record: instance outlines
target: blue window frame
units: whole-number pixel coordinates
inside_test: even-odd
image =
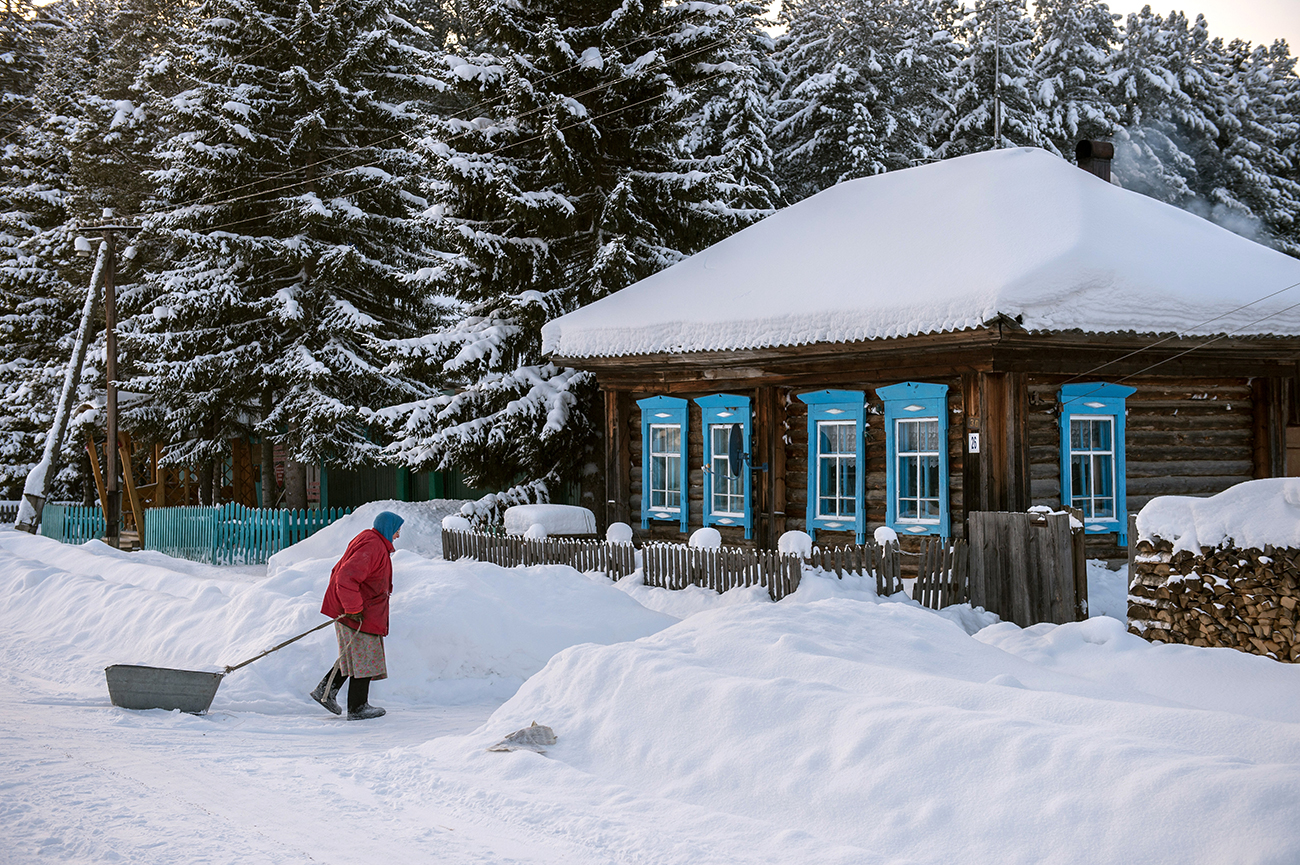
[[[678,521],[682,533],[687,530],[689,516],[687,443],[688,439],[688,403],[685,399],[657,396],[636,401],[642,412],[642,499],[641,512],[642,528],[648,528],[651,520]]]
[[[950,533],[949,497],[947,385],[907,382],[876,389],[877,396],[884,402],[886,453],[886,524],[900,534],[936,534],[947,538]]]
[[[865,467],[865,394],[860,391],[825,390],[797,395],[808,407],[808,452],[807,531],[813,536],[817,530],[854,530],[858,544],[866,540],[866,521],[864,495]]]
[[[1064,385],[1060,390],[1061,476],[1061,501],[1064,506],[1078,508],[1083,512],[1085,532],[1089,534],[1118,533],[1118,544],[1124,547],[1128,546],[1127,526],[1125,443],[1125,421],[1126,399],[1135,392],[1135,388],[1100,382]]]
[[[752,537],[752,472],[748,460],[751,453],[751,402],[748,397],[725,394],[718,394],[693,400],[701,407],[704,447],[703,486],[703,525],[743,526],[746,540]],[[733,427],[739,426],[743,457],[741,466],[732,466],[729,454],[729,444]]]

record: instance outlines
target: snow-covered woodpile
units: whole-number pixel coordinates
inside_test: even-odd
[[[1137,518],[1137,538],[1132,557],[1128,615],[1130,630],[1153,641],[1233,648],[1287,662],[1300,662],[1300,482],[1294,477],[1246,482],[1210,498],[1164,497],[1154,499]]]
[[[1153,641],[1216,647],[1230,647],[1288,662],[1300,662],[1300,634],[1297,630],[1300,602],[1300,548],[1274,549],[1270,544],[1261,550],[1236,547],[1206,548],[1198,555],[1189,550],[1173,551],[1174,543],[1164,538],[1139,540],[1136,550],[1133,579],[1129,590],[1129,630]]]

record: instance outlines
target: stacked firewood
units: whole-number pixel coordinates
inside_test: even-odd
[[[1138,541],[1134,553],[1128,612],[1130,631],[1153,641],[1213,647],[1230,647],[1287,662],[1300,662],[1300,549],[1203,548],[1200,555],[1184,550],[1174,553],[1172,542],[1158,538]]]

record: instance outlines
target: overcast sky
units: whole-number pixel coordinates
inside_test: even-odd
[[[1226,42],[1234,38],[1243,38],[1255,43],[1269,43],[1278,38],[1287,39],[1293,56],[1300,53],[1300,0],[1196,0],[1186,3],[1155,0],[1149,3],[1154,10],[1162,14],[1174,9],[1181,9],[1193,21],[1198,13],[1206,15],[1212,36],[1223,37]],[[1109,4],[1112,11],[1125,15],[1138,11],[1148,3],[1144,0],[1112,0]],[[771,17],[775,19],[775,12],[780,6],[780,0],[773,0]],[[1032,7],[1033,0],[1025,0]]]
[[[1212,36],[1223,37],[1225,42],[1235,38],[1243,38],[1255,43],[1269,43],[1278,38],[1287,39],[1293,56],[1300,50],[1300,0],[1193,0],[1189,2],[1160,2],[1149,2],[1155,12],[1165,13],[1172,9],[1180,9],[1193,21],[1197,13],[1206,15]],[[1142,0],[1115,0],[1109,4],[1114,12],[1126,15],[1140,10],[1147,3]]]

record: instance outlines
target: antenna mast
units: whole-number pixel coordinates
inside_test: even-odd
[[[1002,2],[998,1],[992,4],[995,10],[995,67],[994,90],[994,149],[1000,149],[1002,144],[1001,127],[1000,84],[1000,29]]]

